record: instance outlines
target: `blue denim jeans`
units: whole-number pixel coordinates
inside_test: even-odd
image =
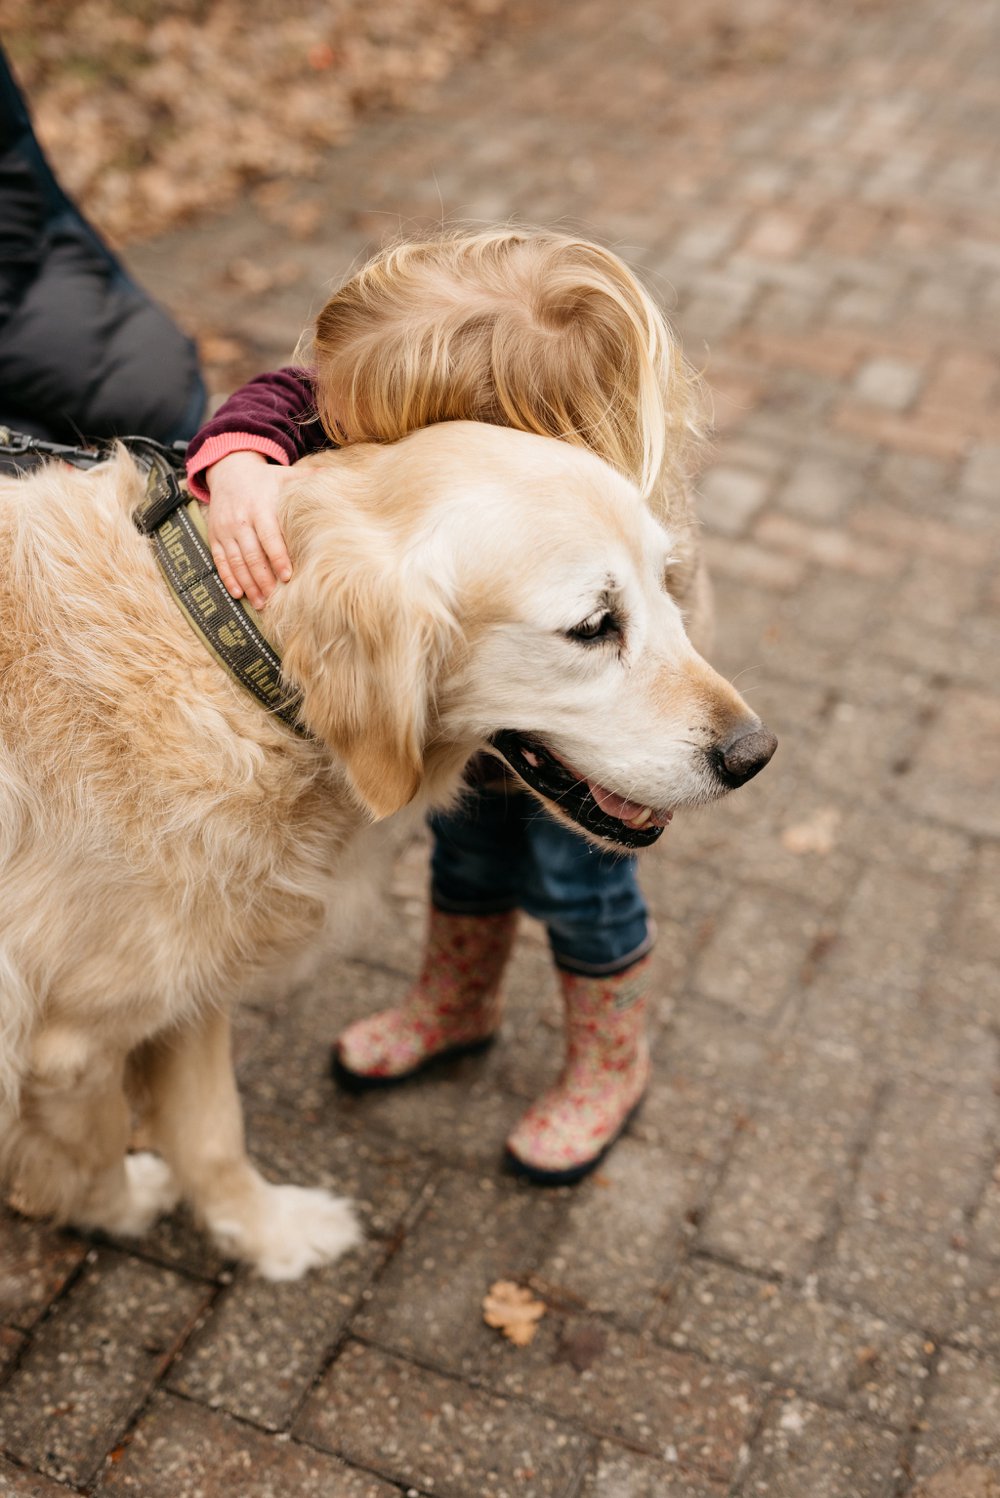
[[[432,857],[432,902],[437,909],[454,914],[495,914],[519,907],[545,924],[556,965],[567,971],[592,976],[610,976],[625,970],[646,953],[652,945],[652,928],[637,880],[634,856],[595,849],[584,837],[551,818],[527,794],[482,788],[469,792],[459,810],[430,818],[435,841]]]

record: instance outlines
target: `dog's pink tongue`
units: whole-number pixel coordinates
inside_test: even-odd
[[[626,799],[594,782],[587,781],[591,793],[603,812],[610,816],[626,822],[632,821],[647,809],[644,806]],[[654,811],[649,819],[652,825],[663,826],[670,821],[672,813],[659,814]]]

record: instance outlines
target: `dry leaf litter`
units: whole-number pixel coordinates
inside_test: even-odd
[[[288,0],[279,7],[256,0],[44,0],[0,0],[0,35],[31,106],[36,129],[64,184],[108,238],[120,243],[151,235],[230,201],[250,185],[311,176],[324,150],[345,138],[362,112],[414,103],[422,89],[441,80],[454,64],[494,37],[510,0]]]

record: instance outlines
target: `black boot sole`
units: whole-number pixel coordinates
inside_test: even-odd
[[[375,1076],[354,1072],[341,1061],[335,1046],[331,1048],[330,1075],[341,1090],[354,1094],[388,1089],[405,1083],[438,1067],[464,1057],[481,1053],[489,1049],[496,1041],[496,1035],[490,1035],[478,1040],[451,1047],[436,1053],[407,1072],[392,1076]]]
[[[624,1119],[618,1130],[596,1155],[578,1165],[562,1170],[547,1170],[532,1166],[521,1160],[509,1149],[505,1149],[504,1162],[509,1173],[532,1184],[547,1187],[556,1187],[576,1184],[597,1169],[640,1112],[644,1098],[640,1097]]]

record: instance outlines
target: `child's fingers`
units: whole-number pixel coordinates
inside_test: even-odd
[[[230,566],[237,580],[241,585],[252,605],[257,608],[261,608],[275,588],[277,582],[268,560],[258,540],[256,531],[248,526],[229,543],[227,550]]]
[[[257,523],[257,537],[269,563],[273,576],[286,583],[290,579],[292,570],[291,564],[280,527],[273,513],[259,515]]]
[[[243,589],[231,568],[225,551],[221,543],[214,540],[211,544],[211,550],[216,569],[226,589],[233,598],[240,598],[243,594]]]

